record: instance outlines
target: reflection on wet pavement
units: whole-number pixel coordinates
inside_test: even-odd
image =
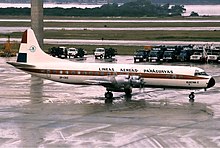
[[[192,105],[188,103],[188,96],[191,90],[168,90],[149,88],[141,89],[134,89],[132,96],[126,96],[122,93],[114,93],[115,99],[113,105],[104,105],[104,96],[105,88],[98,86],[91,86],[71,85],[58,83],[47,80],[42,81],[41,79],[31,76],[6,64],[6,58],[0,58],[0,141],[0,146],[3,147],[220,147],[220,134],[218,130],[220,127],[220,113],[219,86],[219,65],[205,64],[204,65],[184,63],[184,65],[191,65],[200,67],[206,70],[208,74],[214,75],[217,83],[214,87],[206,91],[202,90],[196,91],[196,102]],[[117,56],[117,63],[131,63],[133,61],[131,56]],[[94,62],[94,57],[88,56],[86,62]],[[96,62],[105,62],[101,61],[96,60]]]

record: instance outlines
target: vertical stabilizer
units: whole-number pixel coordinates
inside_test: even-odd
[[[40,47],[38,43],[35,35],[33,30],[31,29],[27,29],[23,34],[19,50],[18,59],[17,57],[17,62],[27,63],[28,64],[32,64],[42,62],[50,62],[59,59],[52,57],[44,52]]]

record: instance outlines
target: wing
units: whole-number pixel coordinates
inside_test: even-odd
[[[107,77],[99,78],[87,80],[85,80],[86,83],[94,85],[101,85],[109,89],[116,90],[114,91],[119,90],[117,91],[123,90],[127,88],[133,87],[134,88],[140,88],[144,87],[144,83],[143,79],[139,76],[120,75],[117,76],[109,77]]]
[[[106,78],[107,79],[103,78],[101,79],[95,79],[85,80],[86,83],[93,85],[101,85],[105,87],[109,87],[109,86],[113,85],[113,82],[110,80]]]

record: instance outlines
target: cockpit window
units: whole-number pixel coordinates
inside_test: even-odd
[[[207,72],[197,72],[196,70],[195,75],[196,76],[207,76],[209,75],[205,73]]]

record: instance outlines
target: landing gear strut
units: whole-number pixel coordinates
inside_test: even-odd
[[[195,100],[194,101],[195,96],[194,92],[191,92],[189,96],[190,100],[189,98],[189,102],[193,103]]]
[[[113,100],[113,93],[109,91],[105,93],[105,99],[106,97],[105,102],[107,104],[112,104]]]
[[[132,89],[130,88],[128,88],[123,91],[125,91],[125,95],[130,96],[132,92]]]

